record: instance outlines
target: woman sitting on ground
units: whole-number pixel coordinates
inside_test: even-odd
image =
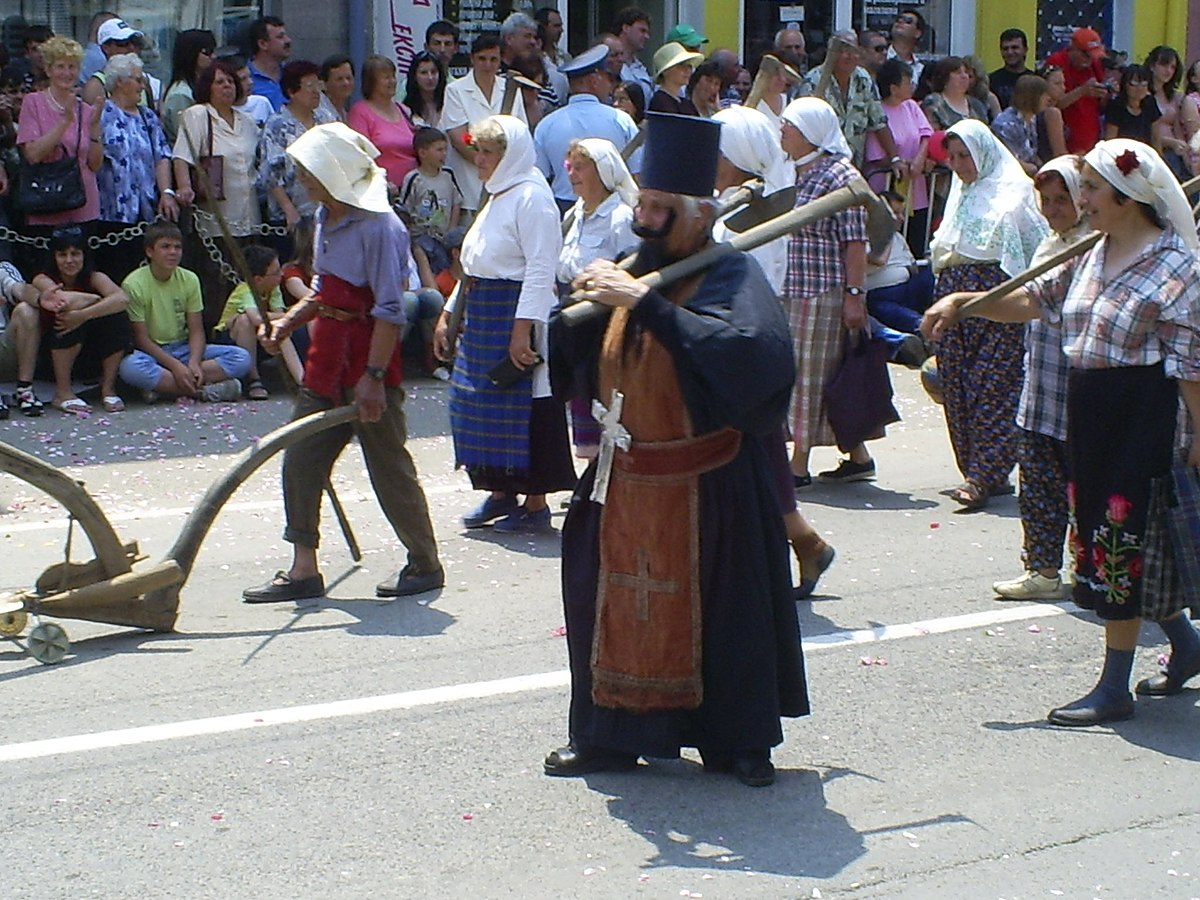
[[[32,285],[40,291],[39,304],[42,311],[43,341],[49,347],[56,388],[51,405],[65,413],[84,416],[91,413],[92,407],[74,394],[72,387],[73,367],[85,348],[92,359],[99,361],[101,372],[101,394],[104,411],[112,413],[123,411],[124,403],[116,393],[116,380],[119,363],[131,346],[130,326],[125,311],[129,297],[105,274],[87,266],[86,243],[82,229],[77,226],[58,228],[50,238],[50,263],[44,272],[34,277]]]

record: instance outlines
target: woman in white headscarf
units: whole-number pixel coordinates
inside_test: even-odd
[[[558,283],[568,285],[593,260],[601,258],[612,260],[638,242],[632,231],[634,207],[637,203],[637,187],[618,149],[608,139],[586,138],[570,142],[564,163],[567,169],[569,182],[578,199],[566,218],[567,223],[557,273]]]
[[[566,230],[557,270],[560,294],[565,296],[573,279],[596,259],[614,260],[638,242],[632,230],[638,193],[636,185],[619,151],[610,141],[596,137],[572,141],[568,148],[565,161],[569,180],[578,199],[564,221]],[[589,403],[581,398],[570,401],[572,435],[576,456],[585,459],[593,458],[599,450],[600,427],[591,414]]]
[[[1166,509],[1151,500],[1155,480],[1167,478],[1174,461],[1200,466],[1200,461],[1200,287],[1199,242],[1187,200],[1167,166],[1152,148],[1135,140],[1117,139],[1098,143],[1084,158],[1079,202],[1091,224],[1104,237],[1088,253],[1037,279],[985,310],[987,315],[1013,322],[1041,316],[1060,321],[1070,370],[1067,393],[1071,543],[1076,569],[1075,602],[1105,620],[1106,656],[1100,682],[1085,697],[1050,712],[1049,722],[1063,726],[1087,726],[1130,718],[1135,710],[1128,683],[1143,617],[1160,622],[1172,649],[1165,672],[1138,682],[1136,693],[1153,696],[1179,693],[1187,681],[1200,673],[1200,637],[1188,619],[1165,524]],[[931,310],[925,325],[936,335],[957,318],[957,307],[974,295],[954,293]],[[1176,429],[1182,397],[1191,429]]]
[[[712,118],[722,124],[716,188],[721,196],[733,191],[749,179],[758,178],[763,181],[763,195],[767,196],[793,186],[795,179],[795,168],[789,164],[780,144],[779,126],[763,113],[745,106],[731,106],[716,113]],[[748,251],[759,263],[776,293],[781,293],[786,272],[788,239],[784,237]],[[727,240],[731,235],[721,219],[714,228],[714,240]]]
[[[547,364],[547,320],[556,303],[555,272],[561,247],[561,228],[557,209],[546,179],[536,167],[534,145],[527,125],[516,117],[501,115],[489,117],[471,129],[470,136],[480,177],[489,196],[464,238],[460,260],[467,278],[440,317],[435,333],[435,352],[444,362],[450,359],[449,311],[464,302],[463,331],[458,339],[449,403],[456,463],[468,471],[474,488],[491,492],[482,504],[463,518],[464,528],[479,528],[493,523],[496,531],[507,533],[548,532],[551,523],[545,493],[573,488],[575,479],[568,445],[563,407],[551,398]],[[506,363],[517,371],[509,383],[495,370]]]
[[[794,488],[806,488],[813,482],[808,470],[811,447],[832,445],[837,442],[824,408],[824,391],[841,363],[847,331],[867,328],[865,301],[866,213],[856,206],[797,230],[788,241],[787,269],[782,292],[794,341],[798,377],[793,393],[790,420],[793,443],[791,464]],[[796,206],[804,205],[859,178],[850,162],[850,151],[832,107],[818,98],[799,98],[784,108],[781,125],[781,146],[796,166]],[[812,529],[799,542],[792,540],[801,564],[801,587],[815,588],[816,580],[833,559],[833,549]],[[862,443],[837,468],[818,476],[834,482],[860,480],[874,476],[874,463]]]
[[[841,365],[847,333],[867,328],[865,296],[866,258],[866,212],[855,206],[800,229],[789,239],[787,270],[783,290],[796,350],[798,377],[792,400],[791,424],[793,441],[792,468],[797,489],[810,486],[809,455],[812,447],[837,444],[824,407],[824,390]],[[781,127],[782,147],[796,166],[796,206],[802,206],[842,187],[859,177],[850,160],[851,153],[834,110],[822,99],[807,97],[792,101],[783,111]],[[864,444],[860,444],[834,469],[818,474],[820,482],[839,483],[873,479],[876,467]]]
[[[967,119],[952,125],[944,139],[948,165],[954,173],[943,219],[931,243],[930,256],[937,279],[935,297],[959,291],[984,291],[1027,268],[1039,243],[1049,230],[1037,208],[1032,181],[1011,153],[983,122]],[[1008,477],[1016,462],[1018,441],[1015,420],[1022,379],[1024,327],[972,318],[947,331],[938,347],[937,360],[950,439],[964,483],[950,493],[968,512],[984,508],[991,496],[1012,490]]]
[[[1057,322],[1034,318],[1025,326],[1024,382],[1017,412],[1019,479],[1019,506],[1024,536],[1022,554],[1025,570],[1019,577],[992,584],[996,593],[1007,600],[1061,599],[1062,594],[1061,565],[1068,518],[1066,491],[1067,475],[1067,412],[1066,408],[1067,360],[1062,348],[1062,332]],[[1037,265],[1088,234],[1092,230],[1080,207],[1080,157],[1069,155],[1053,158],[1033,176],[1039,207],[1051,230],[1036,250],[1031,264]]]

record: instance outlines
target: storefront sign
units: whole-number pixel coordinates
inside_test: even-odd
[[[375,52],[395,60],[401,82],[407,73],[409,65],[415,54],[423,49],[426,27],[441,18],[441,0],[389,0],[375,4],[376,16],[375,28],[376,42]]]

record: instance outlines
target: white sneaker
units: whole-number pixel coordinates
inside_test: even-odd
[[[1002,598],[1013,600],[1057,600],[1063,598],[1063,587],[1060,577],[1048,578],[1035,571],[1027,571],[1017,578],[993,583],[993,591]]]
[[[197,395],[197,399],[202,402],[232,402],[240,399],[242,392],[242,385],[239,379],[231,378],[223,381],[204,385]]]

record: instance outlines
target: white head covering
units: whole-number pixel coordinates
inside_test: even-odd
[[[1075,155],[1069,154],[1052,159],[1041,167],[1035,175],[1035,185],[1038,177],[1044,173],[1056,173],[1061,177],[1066,187],[1076,214],[1076,220],[1082,217],[1082,210],[1080,204],[1080,178],[1078,165],[1079,157]]]
[[[780,118],[798,129],[805,138],[816,147],[818,151],[849,159],[852,154],[843,134],[836,112],[826,101],[813,97],[803,97],[792,101],[784,108]],[[801,160],[796,160],[797,166],[807,162],[816,157],[815,152]]]
[[[586,138],[578,141],[578,144],[595,164],[601,181],[606,189],[619,195],[622,202],[631,207],[636,206],[638,201],[638,189],[621,154],[612,142],[599,138]]]
[[[780,144],[778,128],[764,113],[742,106],[731,106],[716,113],[712,118],[722,124],[719,147],[720,151],[734,166],[748,173],[762,177],[764,182],[764,193],[769,194],[794,185],[794,169],[788,162]]]
[[[1176,178],[1154,149],[1138,141],[1121,138],[1100,142],[1084,156],[1084,161],[1091,166],[1117,190],[1135,200],[1152,206],[1163,221],[1171,227],[1192,251],[1200,249],[1200,243],[1189,203]]]
[[[1015,276],[1027,268],[1035,250],[1049,229],[1036,204],[1033,184],[1016,159],[983,122],[963,119],[946,132],[963,142],[975,164],[979,176],[970,184],[965,184],[957,175],[953,177],[942,222],[931,242],[930,253],[935,272],[945,268],[955,254],[979,261],[996,261],[1007,275]]]
[[[1075,224],[1064,233],[1052,232],[1041,242],[1030,264],[1035,265],[1056,254],[1089,233],[1091,228],[1087,220],[1083,218],[1080,203],[1080,178],[1078,165],[1080,157],[1070,154],[1052,159],[1040,168],[1034,177],[1035,185],[1044,173],[1056,173],[1063,181],[1071,200],[1075,215]],[[1038,192],[1037,196],[1040,209],[1042,202],[1042,193]]]
[[[388,201],[386,172],[373,162],[380,152],[371,141],[340,121],[312,127],[287,147],[286,153],[315,177],[336,200],[354,207],[374,212],[387,212],[392,209]]]
[[[483,120],[498,123],[505,135],[507,145],[504,154],[490,177],[484,183],[490,194],[498,194],[523,182],[532,181],[545,184],[545,177],[536,166],[536,153],[532,137],[528,127],[521,119],[507,115],[496,115]]]

